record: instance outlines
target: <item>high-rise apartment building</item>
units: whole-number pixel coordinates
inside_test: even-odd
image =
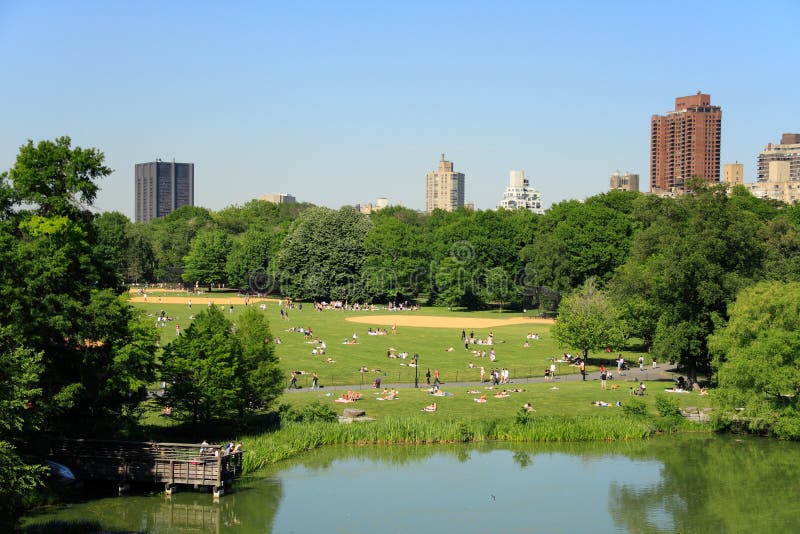
[[[453,167],[453,163],[445,160],[445,156],[443,153],[437,171],[427,173],[427,198],[426,211],[429,213],[436,209],[451,211],[459,207],[464,207],[465,187],[465,174],[454,172]]]
[[[720,168],[721,122],[721,107],[711,105],[710,95],[698,93],[694,95],[675,98],[675,109],[664,115],[653,115],[651,119],[651,165],[650,188],[652,193],[681,193],[685,191],[685,181],[691,178],[698,177],[710,183],[719,182]]]
[[[194,205],[194,163],[164,162],[158,159],[154,162],[135,164],[135,222],[145,222],[158,217],[164,216],[183,206]]]
[[[735,163],[729,163],[724,165],[723,170],[723,183],[733,186],[743,184],[743,176],[744,172],[743,164],[737,162]]]
[[[628,172],[622,174],[618,171],[616,171],[609,177],[609,191],[639,191],[639,175]]]
[[[756,197],[779,200],[789,203],[800,201],[800,134],[783,134],[780,144],[768,144],[758,157],[757,182],[753,184],[745,185]]]
[[[506,188],[500,206],[502,208],[511,210],[520,209],[526,209],[535,213],[543,214],[542,200],[540,192],[530,186],[529,181],[525,176],[525,170],[511,170],[510,175],[509,184]]]
[[[770,166],[776,172],[781,172],[783,167],[787,168],[784,172],[788,172],[788,180],[800,181],[800,134],[794,134],[786,133],[782,135],[780,144],[769,144],[759,153],[758,160],[757,181],[762,182],[775,181],[770,173]]]

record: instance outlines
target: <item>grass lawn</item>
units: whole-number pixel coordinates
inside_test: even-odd
[[[524,403],[531,403],[535,410],[535,415],[556,416],[596,415],[614,417],[621,415],[622,410],[614,404],[618,401],[624,404],[636,398],[646,403],[651,414],[658,415],[654,402],[655,396],[661,394],[674,398],[682,408],[693,406],[699,408],[710,407],[711,395],[701,396],[696,393],[665,393],[664,388],[671,387],[670,383],[653,381],[647,383],[649,393],[642,397],[632,397],[628,391],[633,382],[621,382],[619,389],[602,391],[598,380],[584,382],[554,382],[508,385],[508,389],[517,388],[526,390],[522,392],[510,392],[508,398],[495,398],[494,394],[502,389],[470,386],[448,387],[446,383],[441,388],[453,396],[435,397],[423,389],[400,388],[397,400],[387,401],[376,400],[382,390],[368,389],[361,390],[362,399],[354,403],[346,404],[333,403],[342,392],[308,391],[284,394],[279,401],[293,406],[301,407],[316,401],[331,405],[338,412],[349,407],[364,409],[367,416],[376,418],[405,417],[420,415],[433,418],[462,419],[493,419],[514,416]],[[434,401],[438,402],[438,410],[434,413],[421,412],[422,408]],[[598,400],[610,403],[610,407],[600,407],[590,404]],[[485,393],[487,403],[477,403],[474,399]],[[480,393],[468,393],[476,390]]]
[[[474,330],[475,337],[485,339],[492,332],[494,341],[492,346],[471,345],[467,351],[461,339],[461,328],[435,328],[400,326],[394,335],[391,326],[380,326],[388,331],[386,336],[368,336],[368,330],[379,326],[345,321],[349,317],[364,317],[386,315],[385,311],[317,311],[309,304],[288,311],[289,320],[281,319],[277,302],[268,302],[265,314],[268,318],[273,336],[283,340],[276,348],[288,385],[289,373],[293,370],[304,371],[297,382],[304,388],[311,385],[311,373],[317,372],[323,386],[346,385],[370,386],[379,375],[384,385],[414,382],[415,368],[408,366],[414,353],[419,355],[419,379],[423,382],[426,370],[439,368],[443,382],[479,381],[481,365],[488,371],[493,367],[509,369],[511,378],[541,377],[553,358],[559,358],[567,350],[559,347],[550,334],[550,326],[541,324],[519,324],[476,329],[465,328],[467,336]],[[210,301],[224,309],[234,323],[245,306],[234,303],[233,313],[228,314],[232,295],[223,293],[185,296],[193,305],[160,303],[160,296],[175,297],[176,293],[149,292],[147,303],[133,304],[151,316],[154,324],[162,310],[172,319],[160,330],[162,347],[175,338],[177,324],[183,331],[191,324],[192,316],[204,310]],[[416,311],[393,312],[398,317],[408,316],[499,319],[522,317],[521,313],[489,311],[469,312],[449,311],[445,308],[423,308]],[[325,355],[311,355],[318,343],[311,342],[301,333],[288,331],[292,328],[312,328],[313,336],[327,343]],[[609,363],[616,354],[599,353],[590,355],[587,371],[595,371],[601,363]],[[557,362],[558,374],[576,374],[580,371],[573,366]],[[408,352],[409,358],[387,358],[387,352],[391,350],[396,353]],[[541,339],[529,341],[529,347],[524,347],[528,332],[538,333]],[[635,361],[641,353],[622,351],[628,361]],[[488,354],[485,358],[474,356],[473,350],[483,350]],[[488,355],[493,347],[496,353],[496,362],[490,362]],[[358,344],[344,344],[345,340],[351,340],[355,332]],[[328,357],[336,363],[327,363]]]

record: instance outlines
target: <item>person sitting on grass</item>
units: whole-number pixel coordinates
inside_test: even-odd
[[[434,402],[433,403],[429,405],[422,409],[422,411],[429,412],[433,412],[437,411],[437,404],[438,403]]]
[[[494,395],[495,397],[496,398],[506,398],[510,396],[505,389],[501,391],[499,391]]]
[[[478,398],[474,398],[474,401],[478,403],[486,403],[487,401],[486,396],[487,395],[483,394]]]
[[[530,403],[525,403],[523,406],[524,411],[527,412],[531,412],[535,411],[535,410]]]

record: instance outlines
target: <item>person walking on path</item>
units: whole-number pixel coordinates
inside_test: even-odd
[[[606,384],[607,376],[607,372],[604,365],[600,365],[601,390],[606,390],[607,388],[607,382]]]
[[[425,374],[427,384],[429,385],[432,383],[430,382],[431,374],[430,369],[428,368]]]
[[[434,386],[438,386],[441,384],[440,379],[440,374],[438,369],[437,367],[434,371]]]
[[[585,381],[586,379],[586,365],[584,360],[582,360],[580,366],[580,372],[582,376],[582,380]]]
[[[289,389],[298,389],[297,383],[296,374],[293,370],[291,373],[291,375]]]
[[[318,376],[316,372],[314,372],[312,378],[312,382],[311,389],[313,390],[317,389],[318,383]]]
[[[556,366],[554,361],[553,363],[550,364],[550,375],[551,379],[555,379],[556,370]]]
[[[640,356],[638,360],[640,371],[643,371],[644,369],[644,360],[643,356]]]

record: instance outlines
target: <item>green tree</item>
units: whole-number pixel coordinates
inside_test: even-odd
[[[258,230],[249,230],[234,240],[229,254],[227,258],[226,268],[227,278],[230,284],[243,290],[261,293],[268,292],[272,289],[274,273],[269,273],[269,263],[273,256],[274,245],[272,235]]]
[[[295,222],[282,244],[278,259],[283,292],[294,298],[311,300],[315,299],[360,300],[367,295],[362,283],[362,269],[365,260],[364,241],[372,225],[371,221],[351,207],[344,207],[339,210],[332,210],[328,208],[312,208],[303,212]]]
[[[598,200],[590,199],[583,203],[576,201],[566,201],[551,207],[540,221],[539,229],[532,243],[525,252],[527,278],[533,285],[549,287],[558,291],[566,292],[578,286],[590,277],[595,277],[597,283],[602,285],[609,279],[615,268],[624,263],[628,256],[635,227],[631,216],[605,204],[611,202],[601,196]]]
[[[283,376],[279,366],[268,322],[263,314],[249,306],[237,319],[235,334],[242,348],[242,357],[240,369],[244,377],[244,393],[245,405],[241,408],[263,409],[281,394]]]
[[[653,351],[661,361],[676,362],[695,381],[698,373],[710,371],[710,359],[707,347],[707,337],[712,332],[715,322],[726,317],[726,308],[738,291],[763,274],[764,243],[758,239],[759,218],[729,199],[724,187],[706,187],[676,199],[647,200],[638,205],[636,216],[645,227],[637,233],[626,265],[618,271],[617,281],[612,285],[615,289],[615,300],[628,316],[641,312],[638,321],[633,323],[636,333],[645,338],[652,332]]]
[[[488,270],[485,274],[483,291],[484,299],[488,302],[499,302],[500,310],[502,312],[504,302],[507,302],[514,294],[511,280],[507,272],[501,267],[496,267]]]
[[[41,480],[44,472],[42,467],[28,464],[19,456],[13,443],[21,438],[21,433],[30,432],[38,428],[40,413],[36,408],[42,392],[39,382],[41,371],[41,358],[31,350],[18,345],[12,337],[8,328],[0,326],[0,478],[3,482],[0,486],[0,527],[11,530],[24,510],[24,504],[41,484]]]
[[[41,399],[30,408],[41,421],[42,430],[70,434],[80,432],[89,438],[93,430],[103,429],[106,436],[144,395],[143,383],[152,375],[141,371],[153,367],[155,347],[152,335],[142,341],[138,335],[135,316],[128,305],[118,300],[115,293],[119,288],[108,272],[104,259],[96,256],[100,243],[92,214],[85,203],[91,202],[97,189],[93,181],[111,171],[103,165],[104,155],[94,149],[70,148],[69,138],[63,137],[54,142],[44,141],[35,146],[30,142],[22,147],[14,166],[5,177],[2,197],[10,202],[0,220],[0,239],[3,243],[1,268],[4,282],[0,287],[4,305],[0,310],[0,323],[7,327],[7,335],[42,359],[37,387],[42,390]],[[101,330],[101,325],[114,326]]]
[[[184,259],[184,270],[182,276],[183,282],[192,283],[207,286],[211,292],[214,283],[218,284],[227,282],[226,266],[231,246],[230,240],[227,234],[219,230],[206,230],[198,233],[192,241],[190,251]]]
[[[118,212],[105,212],[95,217],[93,223],[97,237],[92,255],[101,262],[101,268],[102,286],[121,289],[128,269],[129,252],[132,245],[130,233],[131,222],[126,216]]]
[[[162,379],[168,383],[167,391],[162,399],[162,403],[173,408],[173,413],[177,418],[191,421],[193,425],[219,419],[231,418],[243,412],[246,406],[246,380],[242,369],[243,351],[241,343],[232,331],[232,325],[216,307],[211,307],[198,315],[194,321],[184,333],[164,348],[161,371]]]
[[[365,288],[371,300],[384,302],[390,300],[416,299],[420,293],[429,289],[429,281],[428,268],[430,260],[430,254],[425,237],[427,217],[423,214],[401,207],[391,207],[373,213],[370,218],[372,225],[364,241],[365,262],[362,271]]]
[[[607,347],[616,348],[622,345],[626,338],[624,326],[618,318],[618,312],[606,294],[596,288],[594,280],[590,278],[583,286],[562,300],[559,306],[557,320],[551,332],[560,346],[581,351],[584,361],[588,358],[589,351],[595,351]]]
[[[15,164],[9,174],[19,200],[35,205],[38,213],[44,216],[70,215],[72,218],[92,216],[85,208],[93,202],[99,189],[95,181],[109,175],[112,170],[104,165],[104,155],[94,148],[84,149],[79,147],[71,148],[71,138],[64,136],[52,141],[41,141],[35,147],[31,140],[21,147]]]
[[[146,236],[149,241],[155,260],[155,281],[166,282],[179,282],[184,269],[184,258],[189,254],[191,244],[195,236],[201,231],[216,229],[216,225],[210,211],[204,208],[192,206],[184,206],[163,217],[156,218],[146,223],[136,223],[148,229],[140,231],[140,235]]]
[[[715,376],[718,387],[715,393],[720,421],[725,427],[738,421],[751,431],[760,432],[768,431],[781,437],[800,441],[800,283],[762,282],[742,291],[729,309],[729,322],[709,338],[709,345],[714,355]]]

